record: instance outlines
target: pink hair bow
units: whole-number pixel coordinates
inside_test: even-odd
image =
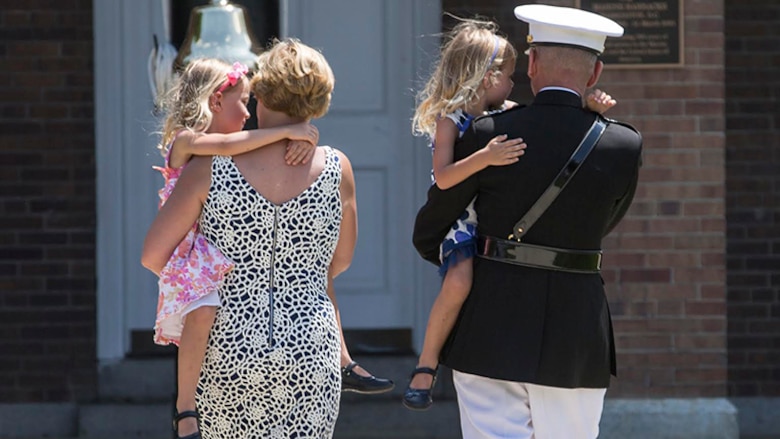
[[[227,73],[227,78],[226,82],[219,87],[217,91],[222,92],[229,86],[235,86],[238,80],[248,73],[248,66],[244,65],[239,62],[234,62],[233,66],[231,71]]]

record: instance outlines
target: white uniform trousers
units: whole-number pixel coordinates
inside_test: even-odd
[[[595,439],[599,433],[599,425],[606,389],[594,389],[582,388],[572,389],[552,387],[493,379],[453,370],[453,379],[457,394],[463,439]]]

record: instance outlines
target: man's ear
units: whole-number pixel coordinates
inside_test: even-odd
[[[536,74],[537,68],[536,61],[537,53],[535,49],[531,47],[528,52],[528,62],[527,75],[531,80]]]
[[[587,88],[593,87],[598,81],[603,70],[604,64],[601,60],[597,60],[594,66],[594,69],[589,79],[587,84]]]

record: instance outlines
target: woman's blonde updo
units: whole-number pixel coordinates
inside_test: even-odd
[[[258,60],[258,69],[251,81],[251,88],[257,100],[270,110],[280,112],[294,118],[313,119],[327,114],[335,81],[332,70],[321,53],[295,39],[286,39],[282,41],[275,41],[270,49],[261,54]]]

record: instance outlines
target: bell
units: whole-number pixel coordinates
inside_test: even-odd
[[[187,33],[175,60],[174,65],[175,70],[181,70],[192,60],[205,57],[221,59],[231,64],[237,61],[248,66],[251,72],[256,69],[256,60],[258,55],[262,50],[252,32],[247,17],[246,9],[242,6],[233,4],[226,0],[212,0],[209,5],[193,8],[190,15]]]

